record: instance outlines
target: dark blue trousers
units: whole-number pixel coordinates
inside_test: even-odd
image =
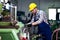
[[[38,27],[38,34],[42,34],[44,36],[43,40],[51,40],[51,35],[52,33],[50,28],[48,24],[44,22],[43,22],[39,24]]]

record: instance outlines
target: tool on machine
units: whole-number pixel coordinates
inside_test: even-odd
[[[35,31],[37,30],[35,28],[33,34],[30,33],[34,30],[30,30],[31,27],[34,27],[32,26],[32,23],[25,24],[26,29],[26,27],[29,34],[29,37],[30,37],[29,40],[38,40],[36,39],[37,37],[43,39],[44,38],[44,36],[42,36],[42,34],[38,34]],[[35,32],[35,33],[34,32]]]

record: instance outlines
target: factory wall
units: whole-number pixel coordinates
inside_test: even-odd
[[[37,3],[39,10],[40,8],[40,0],[36,1],[38,0],[18,0],[18,11],[25,11],[26,16],[29,12],[29,11],[28,7],[31,2],[33,2]]]
[[[47,14],[48,16],[48,8],[51,7],[60,7],[60,1],[58,0],[49,0],[43,1],[45,0],[40,0],[40,9],[45,11]]]
[[[38,9],[44,10],[47,14],[48,16],[48,8],[51,7],[60,7],[60,0],[16,0],[18,1],[11,0],[11,2],[18,6],[18,11],[24,11],[27,16],[28,12],[29,14],[28,7],[31,2],[33,2],[37,3],[38,7]]]
[[[25,11],[25,14],[29,13],[28,8],[29,3],[33,2],[37,3],[39,9],[44,10],[47,14],[48,16],[48,8],[51,7],[60,7],[60,1],[58,0],[18,0],[18,11]]]

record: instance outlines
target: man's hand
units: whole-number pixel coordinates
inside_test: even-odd
[[[35,22],[31,23],[28,23],[25,25],[30,26],[34,26],[39,25]]]
[[[32,25],[32,23],[29,23],[25,24],[25,26],[31,27]]]
[[[32,23],[33,27],[34,26],[38,24],[35,22]]]

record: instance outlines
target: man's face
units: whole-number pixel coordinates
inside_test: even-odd
[[[33,9],[31,12],[34,14],[38,13],[37,12],[37,8]]]

